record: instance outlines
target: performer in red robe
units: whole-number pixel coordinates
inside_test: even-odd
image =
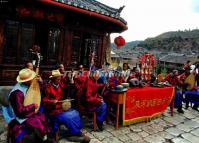
[[[48,116],[53,125],[53,131],[55,134],[58,130],[59,129],[59,125],[65,125],[68,129],[68,131],[71,136],[70,138],[67,138],[72,141],[77,141],[84,142],[86,143],[90,141],[90,138],[82,134],[81,130],[82,128],[82,123],[80,117],[79,112],[69,107],[67,110],[63,108],[63,105],[61,101],[62,101],[67,98],[67,96],[63,94],[63,90],[60,82],[62,74],[58,71],[60,70],[53,70],[52,72],[51,79],[50,83],[47,86],[46,90],[45,95],[43,98],[44,105],[46,113]]]
[[[178,77],[178,70],[174,70],[166,76],[165,81],[168,81],[171,85],[175,87],[176,91],[174,104],[176,108],[178,108],[177,110],[178,112],[183,114],[184,112],[182,108],[183,96],[182,91],[181,93],[180,87],[182,87],[183,83]]]
[[[100,74],[98,70],[91,72],[91,75],[87,80],[85,84],[85,91],[86,89],[84,96],[83,94],[82,103],[86,108],[87,110],[92,111],[96,111],[97,115],[97,125],[100,131],[104,130],[103,129],[103,123],[105,120],[107,112],[107,106],[105,102],[104,102],[102,97],[100,97],[98,92],[100,88],[102,88],[106,85],[104,84],[100,84],[96,81],[99,79],[99,74]]]

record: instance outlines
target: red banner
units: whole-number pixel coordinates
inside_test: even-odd
[[[175,91],[173,87],[156,88],[154,87],[145,87],[143,88],[133,88],[128,90],[126,94],[126,98],[124,103],[123,114],[123,125],[126,125],[134,123],[143,121],[147,121],[153,117],[154,117],[161,114],[163,112],[164,112],[170,103],[172,98],[173,98],[174,92]]]

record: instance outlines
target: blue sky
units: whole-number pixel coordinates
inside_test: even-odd
[[[199,12],[199,0],[192,0],[192,5],[194,12]]]
[[[165,32],[171,31],[175,31],[188,29],[192,30],[193,29],[199,29],[199,0],[97,0],[105,4],[115,8],[119,8],[121,6],[125,5],[125,7],[122,12],[121,15],[128,23],[128,30],[122,33],[111,34],[111,38],[112,42],[113,40],[116,36],[121,35],[127,40],[125,41],[143,40],[149,37],[154,37]]]

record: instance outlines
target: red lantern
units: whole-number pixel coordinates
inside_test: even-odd
[[[125,45],[125,43],[126,43],[124,38],[121,36],[116,37],[114,40],[115,45],[116,43],[117,48],[121,48],[120,47]]]

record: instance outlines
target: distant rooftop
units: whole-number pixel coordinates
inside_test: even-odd
[[[171,63],[175,63],[182,64],[186,63],[186,61],[194,59],[194,57],[187,56],[183,54],[168,54],[170,55],[166,55],[160,58],[159,61],[163,61]]]

